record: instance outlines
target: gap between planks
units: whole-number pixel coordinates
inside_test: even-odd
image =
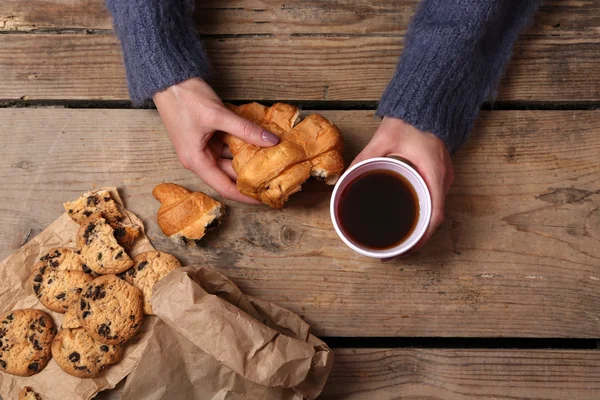
[[[96,101],[80,100],[0,100],[0,108],[55,108],[78,109],[157,109],[151,100],[135,108],[130,100],[100,100]],[[484,102],[481,107],[482,111],[571,111],[592,111],[600,109],[600,101],[578,102],[509,102]],[[376,110],[378,105],[377,101],[314,101],[282,99],[278,100],[258,100],[254,99],[244,100],[232,100],[224,99],[222,101],[238,105],[250,102],[258,102],[266,106],[270,106],[276,103],[281,102],[294,105],[302,109],[347,111],[370,110]]]

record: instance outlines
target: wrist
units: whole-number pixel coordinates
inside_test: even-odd
[[[207,77],[211,70],[206,52],[196,33],[194,22],[186,5],[189,2],[157,0],[147,3],[140,0],[110,2],[110,7],[114,20],[115,30],[120,40],[123,51],[131,99],[136,105],[153,97],[158,92],[193,77]]]
[[[391,139],[402,148],[402,143],[413,142],[417,140],[429,142],[430,145],[435,145],[447,149],[447,146],[443,140],[433,133],[424,131],[399,118],[389,116],[385,116],[382,120],[379,130],[383,131],[385,135],[389,135]]]
[[[168,97],[180,99],[185,92],[192,92],[194,88],[200,83],[206,84],[202,78],[197,77],[193,77],[176,83],[165,88],[155,93],[153,97],[154,100],[166,97]]]
[[[380,126],[386,129],[401,130],[402,130],[408,127],[412,127],[413,126],[409,124],[399,118],[388,116],[384,116],[382,119]]]
[[[177,103],[181,107],[185,107],[189,106],[193,109],[197,109],[209,106],[223,106],[222,102],[209,84],[203,79],[198,77],[194,77],[172,85],[154,94],[153,98],[157,107],[166,101]]]

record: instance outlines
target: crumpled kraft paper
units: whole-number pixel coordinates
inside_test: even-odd
[[[138,362],[146,345],[150,339],[157,317],[146,317],[140,333],[131,341],[127,343],[124,359],[119,363],[106,369],[100,377],[93,379],[82,379],[74,377],[62,371],[53,359],[43,371],[31,377],[19,377],[0,372],[0,395],[4,400],[17,399],[23,386],[30,386],[45,400],[90,399],[100,391],[111,388],[128,375]],[[74,239],[79,226],[65,213],[42,232],[0,264],[0,314],[10,310],[24,308],[35,308],[43,310],[51,314],[57,327],[61,327],[62,314],[50,312],[38,301],[31,288],[26,281],[33,271],[33,265],[40,257],[53,247],[75,247]],[[124,222],[138,225],[143,233],[143,223],[138,217],[124,209],[116,188],[106,188],[121,207],[125,217]],[[144,234],[137,241],[129,253],[133,256],[142,252],[155,250]]]
[[[333,354],[326,344],[309,333],[309,326],[299,317],[290,311],[268,302],[244,295],[236,285],[222,274],[206,267],[187,267],[172,272],[155,286],[151,306],[161,320],[154,326],[154,333],[144,350],[138,365],[127,379],[122,398],[127,400],[142,399],[198,399],[207,400],[242,399],[246,400],[261,399],[293,400],[314,399],[321,393],[333,365]]]

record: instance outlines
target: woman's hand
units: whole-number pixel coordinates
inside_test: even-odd
[[[444,143],[437,137],[430,133],[421,131],[399,119],[389,117],[385,117],[377,131],[369,143],[355,159],[352,164],[375,157],[392,156],[398,156],[410,162],[424,179],[430,191],[432,202],[432,216],[429,227],[422,239],[414,249],[418,249],[428,241],[436,230],[442,223],[444,219],[445,198],[452,184],[454,177],[450,155]]]
[[[220,194],[222,197],[251,204],[260,204],[260,202],[243,195],[238,191],[234,182],[236,175],[232,167],[231,155],[219,136],[214,132],[227,132],[249,143],[264,147],[272,146],[279,142],[278,137],[227,109],[212,88],[200,78],[192,78],[155,94],[154,100],[166,128],[178,154],[180,161],[185,168],[195,173]]]

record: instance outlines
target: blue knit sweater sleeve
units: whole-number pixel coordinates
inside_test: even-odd
[[[381,99],[378,110],[379,115],[400,118],[422,130],[434,133],[443,140],[452,152],[465,141],[484,100],[493,97],[495,87],[512,52],[513,46],[519,34],[527,25],[541,1],[537,0],[423,0],[408,30],[403,51],[395,73]],[[115,30],[122,44],[131,98],[136,105],[152,97],[157,92],[192,77],[207,78],[211,70],[206,52],[196,33],[192,16],[194,0],[106,0],[114,20]]]
[[[396,117],[424,131],[432,132],[445,142],[450,151],[455,151],[464,143],[484,101],[494,97],[496,86],[512,53],[513,47],[519,35],[527,26],[541,2],[537,0],[423,0],[409,27],[403,51],[395,73],[381,99],[378,109],[378,115]]]
[[[155,93],[192,77],[201,77],[205,79],[209,76],[211,69],[206,52],[196,33],[192,14],[194,10],[194,0],[106,0],[107,6],[113,17],[115,31],[120,40],[123,51],[130,96],[136,106],[151,98]]]

